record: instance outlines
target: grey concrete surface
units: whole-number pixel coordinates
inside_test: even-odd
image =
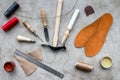
[[[69,37],[66,42],[67,48],[67,50],[65,51],[54,52],[47,48],[44,48],[40,46],[41,42],[38,38],[34,37],[23,25],[21,21],[23,20],[21,19],[26,19],[35,29],[39,35],[45,41],[42,24],[40,17],[40,10],[43,6],[44,7],[47,13],[48,27],[50,39],[50,44],[52,44],[52,41],[54,32],[55,18],[56,12],[57,0],[0,0],[0,26],[1,26],[14,16],[18,17],[20,21],[16,26],[9,31],[5,33],[1,28],[0,31],[0,80],[61,80],[61,79],[46,71],[40,68],[39,68],[31,75],[27,77],[24,73],[22,69],[16,60],[14,56],[14,52],[16,48],[26,53],[34,50],[38,48],[42,49],[43,59],[43,63],[44,63],[64,74],[66,76],[62,79],[65,80],[119,80],[120,76],[120,71],[119,73],[120,67],[120,58],[119,60],[120,54],[119,52],[120,48],[120,16],[119,18],[120,10],[120,0],[77,0],[77,4],[75,2],[76,0],[63,0],[63,5],[62,16],[60,25],[59,40],[59,45],[64,32],[75,9],[79,9],[80,10],[80,14],[76,22],[72,31],[71,32]],[[104,45],[101,51],[95,56],[91,58],[86,57],[84,53],[84,48],[75,48],[74,43],[73,43],[75,38],[77,34],[81,29],[94,21],[102,15],[107,12],[112,14],[114,19],[112,26],[109,32]],[[75,62],[79,60],[87,62],[93,65],[95,69],[91,72],[87,72],[76,70],[74,66],[75,66]],[[6,10],[14,1],[18,2],[20,5],[20,7],[9,19],[5,18],[3,14]],[[109,69],[102,69],[99,63],[100,59],[105,56],[109,56],[112,58],[113,62],[113,66]],[[16,36],[19,34],[35,39],[38,42],[34,44],[25,43],[21,43],[16,40]],[[14,71],[10,73],[5,72],[3,68],[3,64],[7,61],[8,61],[11,60],[15,61],[16,65],[16,67]],[[95,14],[93,14],[87,17],[84,12],[84,8],[89,5],[90,5],[94,8],[95,12]]]

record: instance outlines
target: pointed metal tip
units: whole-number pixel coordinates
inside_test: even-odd
[[[36,41],[29,41],[32,43],[36,43]]]

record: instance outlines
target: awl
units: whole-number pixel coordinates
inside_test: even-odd
[[[30,26],[26,20],[23,20],[23,23],[28,30],[37,37],[43,42],[44,42],[36,33],[33,27]]]
[[[74,24],[78,16],[79,12],[79,10],[77,8],[74,12],[74,13],[67,27],[67,30],[66,30],[62,39],[61,43],[64,44],[64,43],[68,37],[70,32],[71,31]]]
[[[17,39],[19,42],[24,42],[35,43],[37,41],[35,41],[30,38],[23,36],[19,35],[18,34]]]
[[[45,37],[46,41],[49,41],[49,35],[47,27],[47,22],[45,9],[43,8],[42,8],[40,13],[41,13],[42,22],[43,24]]]

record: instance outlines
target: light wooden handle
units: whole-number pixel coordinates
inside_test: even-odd
[[[26,20],[23,20],[23,23],[28,30],[32,32],[35,32],[35,30],[30,26]]]
[[[62,8],[62,4],[63,0],[58,0],[57,11],[56,16],[55,29],[53,41],[53,46],[56,47],[57,46],[58,38],[59,28],[61,15]]]
[[[18,41],[27,41],[27,42],[31,41],[31,39],[20,35],[18,35],[17,38]]]
[[[43,7],[41,10],[41,14],[42,22],[44,27],[47,27],[47,22],[45,9]]]
[[[64,44],[69,35],[70,31],[70,29],[67,29],[65,32],[61,42],[61,44]]]

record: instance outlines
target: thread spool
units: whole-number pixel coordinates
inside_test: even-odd
[[[81,62],[76,62],[76,63],[75,67],[80,70],[87,71],[89,72],[93,70],[93,66],[87,63]]]
[[[4,31],[8,31],[9,30],[16,25],[19,21],[17,17],[15,17],[13,18],[7,22],[7,23],[2,26],[2,28]]]
[[[9,72],[13,71],[15,67],[15,63],[13,61],[9,61],[5,63],[4,66],[4,70],[8,72]]]
[[[5,11],[4,15],[7,17],[9,17],[18,9],[19,5],[17,2],[15,2]]]

